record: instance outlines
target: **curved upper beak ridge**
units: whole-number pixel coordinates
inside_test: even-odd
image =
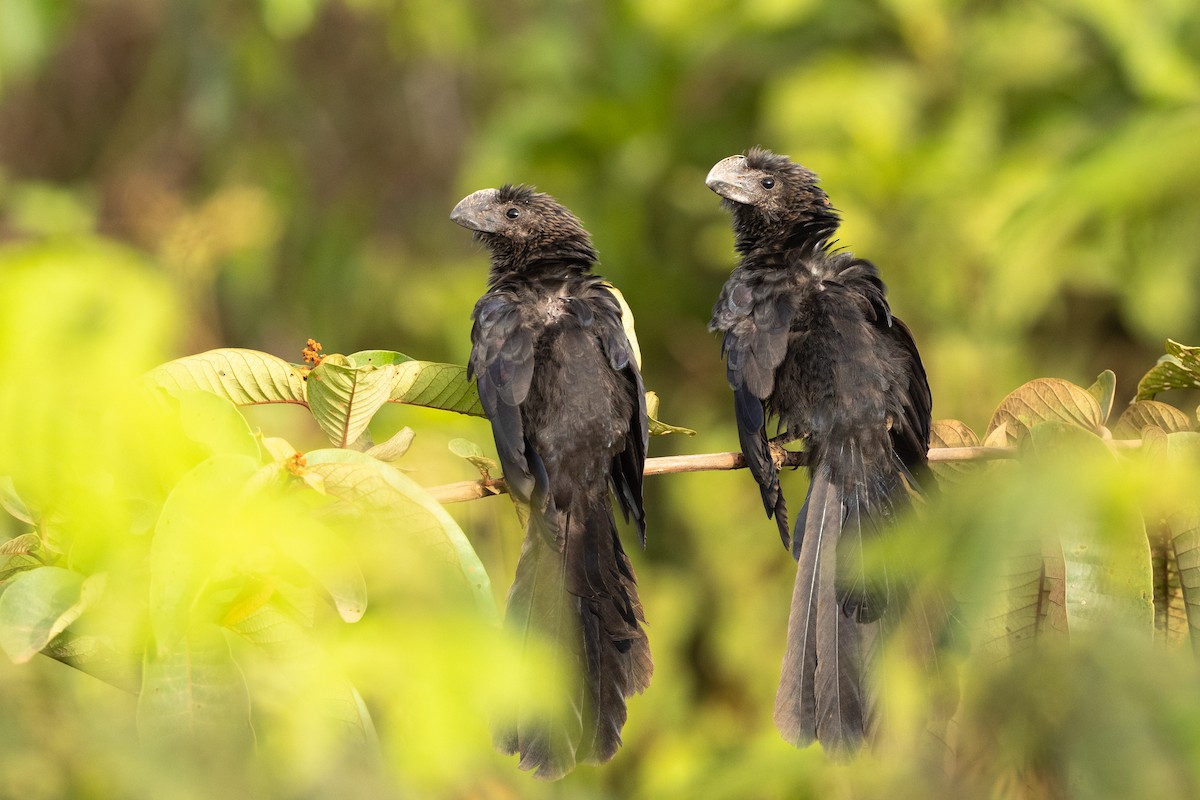
[[[738,203],[751,204],[754,199],[748,188],[749,178],[746,172],[746,158],[742,155],[735,155],[723,159],[713,166],[706,178],[706,185],[713,191],[724,198]]]
[[[488,210],[493,207],[494,201],[499,193],[497,189],[491,188],[477,191],[465,197],[455,206],[450,215],[450,220],[467,229],[483,232],[496,232],[496,221],[493,214],[487,214]]]

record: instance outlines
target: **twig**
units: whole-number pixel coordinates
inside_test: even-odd
[[[731,470],[745,468],[745,461],[740,452],[670,456],[646,459],[644,474],[648,476],[672,473]],[[502,478],[489,481],[465,481],[431,487],[427,491],[442,504],[468,501],[507,492],[507,487]],[[1017,447],[963,447],[959,448],[935,448],[929,451],[929,461],[933,463],[1010,459],[1016,457]],[[793,467],[803,465],[804,453],[788,451],[782,465]]]

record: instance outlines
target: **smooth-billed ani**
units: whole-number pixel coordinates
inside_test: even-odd
[[[931,395],[922,363],[909,329],[890,312],[885,288],[874,265],[830,245],[840,219],[812,172],[785,157],[757,148],[716,163],[705,181],[731,212],[739,261],[719,296],[709,328],[724,333],[723,349],[743,454],[760,487],[768,517],[775,516],[781,537],[798,562],[789,619],[787,647],[776,702],[775,723],[785,738],[798,746],[818,740],[828,751],[851,752],[874,731],[877,714],[877,690],[870,673],[883,625],[899,611],[900,587],[882,570],[866,569],[862,550],[910,500],[906,486],[917,492],[925,473],[930,430]],[[803,439],[810,483],[792,538],[765,422],[775,416],[783,440]]]
[[[548,716],[522,708],[515,719],[496,726],[496,744],[503,752],[520,754],[520,767],[550,780],[563,776],[579,761],[606,762],[617,752],[626,715],[626,698],[647,688],[653,669],[634,572],[618,538],[610,495],[611,487],[627,520],[632,519],[643,543],[645,535],[642,486],[648,428],[643,382],[622,322],[621,307],[601,278],[590,272],[598,257],[581,222],[551,197],[524,186],[508,186],[474,192],[456,205],[450,219],[471,231],[492,252],[488,289],[475,307],[469,373],[475,376],[510,492],[530,506],[529,521],[507,606],[506,625],[527,641],[531,637],[550,641],[571,680],[564,715]]]

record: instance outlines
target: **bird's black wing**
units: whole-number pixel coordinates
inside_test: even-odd
[[[790,535],[786,505],[767,438],[765,402],[774,391],[775,372],[786,354],[794,311],[785,292],[771,290],[769,286],[753,287],[735,272],[725,286],[715,308],[711,329],[724,331],[723,354],[726,360],[728,381],[734,393],[735,413],[741,448],[748,467],[758,483],[767,515],[775,518],[784,546],[790,546]]]
[[[899,319],[893,317],[888,334],[906,360],[904,372],[907,378],[905,385],[899,387],[902,416],[893,422],[891,433],[894,449],[912,477],[920,479],[926,471],[931,425],[932,397],[926,373],[910,329]]]
[[[601,285],[594,288],[589,298],[595,316],[594,325],[610,364],[621,377],[632,402],[632,414],[622,449],[613,459],[611,477],[613,489],[626,520],[636,525],[641,543],[645,545],[645,530],[643,500],[643,475],[649,435],[644,386],[632,347],[622,325],[622,311],[615,297]]]
[[[482,296],[473,313],[472,348],[467,374],[476,378],[482,406],[491,423],[498,454],[509,490],[519,499],[528,504],[536,493],[543,496],[547,489],[547,479],[540,460],[528,445],[520,407],[529,393],[534,365],[535,334],[524,315],[518,298],[512,292],[494,291]]]
[[[899,378],[892,390],[892,405],[900,412],[892,417],[890,433],[894,450],[910,477],[920,477],[925,472],[931,425],[932,397],[921,358],[910,330],[900,319],[892,315],[886,295],[886,289],[875,266],[865,259],[848,259],[838,273],[837,281],[857,293],[864,305],[864,315],[880,331],[891,346],[890,357],[898,362],[895,367]]]

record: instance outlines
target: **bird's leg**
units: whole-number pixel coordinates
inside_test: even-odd
[[[768,446],[772,456],[772,460],[777,470],[785,466],[798,466],[807,465],[807,460],[804,452],[791,451],[786,449],[785,445],[803,439],[804,435],[787,429],[768,440]]]

